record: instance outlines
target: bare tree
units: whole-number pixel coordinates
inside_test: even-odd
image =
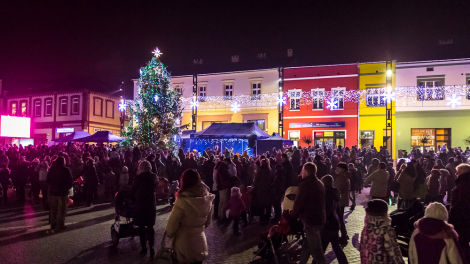
[[[304,136],[301,138],[303,142],[307,144],[309,147],[310,145],[313,141],[312,136],[307,135],[305,136]]]
[[[432,139],[430,135],[426,134],[419,137],[419,142],[423,144],[423,149],[424,149],[427,143],[431,142]]]
[[[470,136],[467,137],[463,140],[466,145],[470,145]]]

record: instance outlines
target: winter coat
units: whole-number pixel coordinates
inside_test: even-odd
[[[231,197],[224,207],[224,211],[229,210],[231,211],[229,213],[230,217],[239,217],[243,211],[246,211],[246,206],[243,200],[240,196],[231,196]]]
[[[344,207],[349,206],[349,197],[350,185],[350,181],[348,176],[348,172],[346,172],[341,174],[337,175],[336,180],[334,185],[340,192],[340,206]]]
[[[366,178],[365,183],[366,184],[372,183],[371,186],[370,191],[370,195],[374,197],[377,197],[384,198],[388,196],[388,182],[389,174],[387,171],[383,170],[378,170],[374,172],[371,175]]]
[[[71,172],[69,168],[62,166],[55,165],[50,168],[47,177],[47,181],[49,188],[49,196],[65,196],[69,194],[69,189],[72,188],[73,180]]]
[[[440,175],[439,173],[435,174],[436,173],[431,173],[427,178],[428,195],[431,197],[439,197],[440,183],[439,181]]]
[[[94,166],[85,165],[82,172],[84,177],[85,185],[93,186],[97,186],[99,182],[99,181],[96,169]]]
[[[316,161],[315,164],[317,167],[317,172],[316,174],[319,179],[320,179],[324,176],[328,174],[328,170],[327,165],[320,161]]]
[[[326,223],[323,228],[329,231],[334,231],[338,232],[340,228],[340,223],[337,210],[338,210],[340,198],[340,191],[337,189],[333,187],[325,187],[325,197],[326,205],[325,209],[326,213]]]
[[[202,181],[194,186],[185,191],[178,193],[177,198],[167,223],[166,231],[169,238],[173,238],[173,248],[179,263],[190,263],[203,261],[209,255],[206,237],[204,231],[209,225],[211,220],[212,204],[215,196],[209,193],[209,189]]]
[[[128,186],[129,184],[129,174],[128,172],[124,172],[122,173],[121,174],[119,180],[119,190],[121,190]]]
[[[414,191],[414,183],[413,185],[414,179],[406,172],[401,172],[397,180],[398,183],[400,184],[399,189],[399,198],[401,199],[410,200],[414,198],[415,198]]]
[[[216,180],[216,186],[217,190],[224,190],[230,188],[230,178],[231,176],[228,171],[227,166],[223,165],[217,169]]]
[[[359,252],[360,251],[361,264],[403,264],[405,263],[402,256],[395,231],[391,226],[391,219],[387,216],[373,216],[366,214],[364,226],[361,236]]]
[[[321,225],[325,224],[326,220],[325,201],[325,189],[323,183],[314,176],[310,176],[302,180],[298,188],[298,194],[295,200],[292,213],[292,216],[298,218],[299,216],[303,223],[307,225]]]
[[[17,172],[16,183],[19,185],[26,185],[29,174],[29,162],[25,161],[24,161],[20,163],[17,168]]]
[[[271,206],[273,201],[273,197],[274,191],[271,184],[273,180],[273,178],[270,170],[262,168],[259,169],[257,173],[254,180],[253,187],[253,205],[256,207],[262,207]]]
[[[461,253],[460,246],[458,242],[458,235],[455,231],[452,226],[440,220],[431,218],[422,218],[415,223],[415,229],[411,237],[409,244],[409,264],[459,264],[464,263],[464,257],[460,255]]]
[[[470,172],[462,174],[455,180],[456,186],[452,192],[451,209],[449,213],[449,223],[452,224],[459,235],[461,241],[470,242],[470,190]]]
[[[130,196],[135,198],[134,211],[134,224],[138,226],[151,226],[155,225],[156,217],[156,195],[157,177],[153,172],[148,171],[137,175],[134,181],[133,185],[131,189]]]
[[[294,179],[296,178],[293,173],[293,168],[290,162],[288,161],[286,161],[282,163],[284,173],[286,182],[285,181],[286,187],[290,187],[294,183]]]

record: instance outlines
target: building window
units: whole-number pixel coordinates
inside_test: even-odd
[[[17,101],[12,101],[10,104],[10,115],[15,116],[16,116],[18,112],[17,111],[18,105]]]
[[[67,115],[68,101],[68,97],[60,97],[59,100],[59,116],[65,116]]]
[[[444,79],[436,79],[432,80],[418,80],[418,100],[421,101],[444,100],[445,98],[445,90],[442,86],[444,85]]]
[[[313,89],[312,92],[312,109],[315,110],[322,110],[323,108],[324,89]]]
[[[106,118],[113,118],[114,120],[114,101],[108,100],[106,100],[106,115],[105,113]]]
[[[332,92],[332,96],[338,101],[338,107],[332,110],[343,110],[344,108],[344,96],[346,89],[346,88],[342,87],[344,88],[337,87],[339,88],[332,88],[331,90]]]
[[[385,88],[367,88],[366,91],[366,105],[369,107],[381,107],[386,106],[385,96],[383,95],[385,91]]]
[[[259,82],[255,82],[257,83],[252,83],[252,100],[260,100],[261,98],[261,83]]]
[[[52,116],[52,98],[46,98],[45,101],[44,116]]]
[[[181,88],[178,84],[175,88],[175,89],[179,95],[182,95],[182,86]]]
[[[470,87],[469,87],[468,87],[466,92],[467,94],[467,99],[470,100]],[[470,86],[470,77],[468,76],[467,75],[466,81],[467,85],[468,85]]]
[[[231,84],[225,84],[224,87],[225,97],[224,95],[224,100],[232,100],[233,94],[233,85]]]
[[[20,115],[22,116],[26,116],[27,114],[27,101],[20,101]]]
[[[94,98],[94,108],[93,115],[96,116],[103,116],[102,112],[103,108],[103,99],[95,97]]]
[[[300,110],[300,104],[301,90],[291,90],[289,91],[290,105],[290,110]]]
[[[266,127],[266,123],[264,119],[262,120],[249,120],[246,122],[251,123],[255,123],[261,130],[265,131]]]
[[[200,102],[204,102],[206,98],[206,86],[200,86],[199,89],[199,100]]]
[[[294,144],[294,146],[299,146],[300,135],[300,131],[290,131],[288,132],[289,138],[289,140],[292,140]]]
[[[36,117],[40,117],[41,115],[41,99],[35,99],[34,104],[34,116]]]
[[[71,115],[78,115],[80,110],[80,97],[78,96],[72,96],[71,99]]]

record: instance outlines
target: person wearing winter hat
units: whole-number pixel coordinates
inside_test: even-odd
[[[229,214],[229,218],[234,221],[233,222],[233,234],[236,235],[240,235],[239,228],[239,221],[242,216],[245,226],[247,225],[246,211],[246,207],[244,202],[241,197],[242,197],[240,190],[238,187],[232,187],[231,190],[231,196],[230,200],[226,203],[224,209],[224,213],[226,210],[230,210]]]
[[[391,220],[388,214],[388,205],[383,199],[375,199],[368,202],[367,204],[365,221],[361,236],[360,245],[360,252],[361,264],[403,264],[405,263],[402,256],[395,231],[391,225]]]
[[[427,177],[426,182],[428,190],[426,200],[427,203],[438,201],[439,197],[440,184],[439,179],[440,179],[441,173],[438,166],[434,166],[431,171],[431,174]]]
[[[409,245],[409,264],[432,264],[449,263],[454,264],[467,263],[463,253],[458,242],[458,235],[453,226],[447,223],[448,215],[447,209],[443,204],[436,202],[427,205],[424,217],[414,223],[415,229],[411,237]]]

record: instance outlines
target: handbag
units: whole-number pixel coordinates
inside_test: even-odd
[[[165,240],[167,236],[166,230],[161,241],[160,247],[157,252],[155,256],[155,264],[177,264],[177,263],[174,259],[174,250],[170,247],[165,247]]]

